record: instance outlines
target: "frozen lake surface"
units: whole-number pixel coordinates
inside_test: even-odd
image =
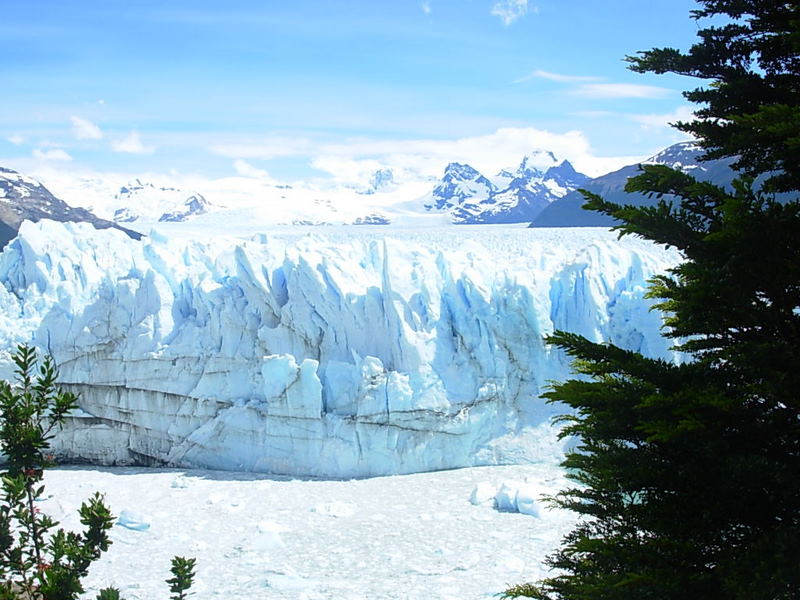
[[[566,484],[561,470],[554,464],[484,467],[346,481],[298,480],[245,473],[192,470],[63,467],[46,472],[46,497],[38,506],[68,529],[79,530],[76,508],[95,491],[103,492],[114,514],[123,517],[112,531],[113,546],[91,570],[85,597],[94,599],[99,589],[115,584],[127,600],[166,598],[171,556],[178,555],[198,558],[193,598],[338,599],[490,599],[513,583],[534,580],[546,574],[542,559],[555,548],[574,522],[574,516],[566,511],[542,509],[540,517],[496,510],[491,502],[476,506],[470,500],[475,487],[525,481],[543,493],[554,493]]]

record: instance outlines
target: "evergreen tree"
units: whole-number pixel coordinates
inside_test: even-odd
[[[579,448],[563,462],[578,485],[557,495],[556,503],[584,517],[547,563],[559,571],[542,582],[508,589],[505,596],[579,600],[614,599],[800,599],[800,353],[800,200],[800,160],[800,77],[798,69],[798,4],[772,1],[703,0],[695,18],[723,15],[731,22],[699,31],[700,41],[685,55],[673,49],[651,50],[631,59],[634,70],[683,73],[713,80],[710,86],[687,93],[688,99],[703,104],[693,122],[678,126],[697,135],[709,157],[740,156],[736,166],[746,174],[726,190],[663,166],[645,166],[641,175],[630,180],[626,189],[661,196],[658,206],[643,208],[615,205],[587,192],[587,207],[618,218],[620,235],[633,234],[680,249],[685,261],[653,282],[650,295],[665,314],[665,331],[687,355],[687,361],[677,365],[559,331],[548,339],[574,357],[577,371],[586,377],[556,385],[546,396],[572,408],[563,433],[580,437]],[[766,192],[771,189],[789,193],[780,202]]]
[[[771,172],[771,187],[780,191],[796,191],[800,185],[800,37],[800,3],[775,0],[701,0],[702,8],[691,13],[694,18],[723,17],[727,24],[703,28],[698,33],[700,40],[686,54],[672,48],[652,49],[627,58],[633,71],[662,73],[669,72],[710,80],[713,84],[683,93],[690,101],[703,105],[695,113],[697,120],[676,123],[678,129],[694,134],[703,148],[707,149],[707,158],[739,157],[734,166],[750,176]]]

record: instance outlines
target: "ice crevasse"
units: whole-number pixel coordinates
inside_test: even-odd
[[[9,348],[29,342],[56,358],[62,384],[80,395],[80,406],[56,441],[57,452],[68,458],[108,464],[163,464],[329,477],[354,477],[550,459],[561,451],[550,417],[561,410],[538,398],[549,382],[569,376],[568,362],[563,353],[544,344],[542,337],[557,328],[672,360],[669,342],[660,336],[661,318],[643,298],[649,278],[679,262],[676,252],[598,229],[538,230],[489,227],[410,230],[335,228],[315,232],[282,230],[242,238],[206,237],[201,241],[154,232],[138,243],[113,230],[98,231],[85,224],[25,223],[0,257],[0,375],[10,377]]]

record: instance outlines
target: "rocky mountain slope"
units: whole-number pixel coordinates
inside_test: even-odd
[[[733,159],[717,160],[702,162],[698,160],[703,151],[692,142],[680,142],[645,160],[642,164],[660,164],[669,166],[691,174],[700,180],[709,181],[722,186],[728,186],[737,174],[729,168]],[[570,191],[561,198],[556,200],[539,213],[533,220],[531,227],[611,227],[616,222],[608,216],[581,209],[586,199],[577,191]],[[659,201],[655,198],[649,198],[641,194],[628,194],[623,190],[628,178],[639,174],[639,164],[635,164],[585,182],[580,187],[602,196],[612,202],[642,206],[654,205]]]
[[[57,198],[39,182],[13,170],[0,167],[0,249],[4,246],[16,235],[21,223],[26,220],[36,222],[43,219],[65,222],[87,222],[99,229],[112,228],[120,229],[134,239],[141,239],[140,234],[124,228],[110,221],[101,219],[86,209],[73,207]]]

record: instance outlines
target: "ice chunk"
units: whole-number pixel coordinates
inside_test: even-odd
[[[146,515],[137,511],[128,509],[123,509],[120,513],[117,522],[117,524],[128,529],[138,531],[145,531],[149,529],[151,525],[149,517]]]
[[[487,482],[481,482],[473,489],[469,499],[472,505],[482,505],[490,502],[494,502],[497,491],[497,488]]]
[[[256,552],[269,552],[283,548],[285,544],[280,534],[288,530],[287,528],[279,524],[269,521],[260,521],[256,527],[256,533],[250,540],[247,549]]]
[[[517,489],[516,498],[516,506],[518,512],[536,517],[541,517],[540,504],[538,498],[542,495],[537,486],[526,482]]]
[[[510,512],[518,512],[517,501],[517,492],[520,486],[520,483],[515,481],[508,481],[502,483],[495,495],[495,506],[499,511]]]

